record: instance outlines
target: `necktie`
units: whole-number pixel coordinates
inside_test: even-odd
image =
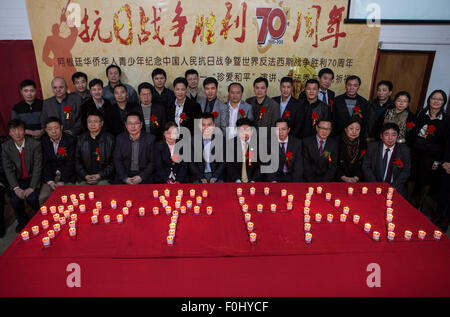
[[[205,162],[205,166],[204,173],[211,173],[211,169],[209,160],[210,152],[210,145],[208,148],[208,146],[211,142],[211,140],[209,139],[205,139],[204,142],[204,149],[203,158]]]
[[[325,141],[321,140],[318,142],[320,143],[319,150],[319,156],[322,156],[324,148],[324,142]]]
[[[21,167],[22,177],[20,178],[25,179],[29,177],[26,167],[25,159],[24,156],[25,148],[22,148],[21,152],[20,150]]]
[[[279,144],[281,144],[280,148],[285,157],[286,153],[286,142],[282,142]],[[286,163],[286,160],[283,166],[283,173],[285,173],[285,175],[288,171]]]
[[[242,167],[241,174],[241,180],[243,183],[247,183],[249,180],[247,175],[246,166],[246,160],[247,146],[247,142],[245,142],[243,153]]]
[[[388,147],[385,151],[385,153],[383,159],[383,178],[386,173],[387,175],[386,171],[388,159],[388,155],[390,150]],[[384,180],[385,181],[386,181],[385,177]]]
[[[325,103],[326,105],[327,101],[326,103],[326,97],[325,92],[324,92],[321,90],[319,90],[319,94],[320,93],[322,97],[321,96],[321,101]]]

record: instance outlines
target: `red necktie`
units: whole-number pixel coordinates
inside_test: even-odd
[[[22,179],[25,179],[29,177],[26,167],[25,159],[24,156],[25,148],[22,148],[21,152],[20,150],[20,155],[22,171]]]

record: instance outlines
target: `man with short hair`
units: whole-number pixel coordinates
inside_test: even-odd
[[[57,187],[65,185],[73,185],[76,179],[74,158],[75,158],[76,139],[72,136],[63,132],[62,121],[56,117],[51,117],[47,119],[45,129],[46,133],[42,138],[42,156],[43,160],[42,164],[44,167],[42,173],[42,178],[43,184],[40,192],[39,199],[40,205],[44,204],[50,195]]]
[[[212,113],[214,117],[215,125],[219,128],[225,133],[227,125],[226,118],[227,107],[222,101],[218,99],[217,95],[218,91],[218,82],[214,77],[209,77],[204,80],[203,84],[204,90],[206,97],[199,100],[200,107],[203,113],[207,112]]]
[[[199,75],[196,69],[188,69],[185,73],[185,77],[188,83],[188,87],[187,96],[197,102],[198,102],[203,98],[205,98],[205,95],[202,90],[198,87],[199,81]]]
[[[114,169],[113,154],[115,143],[115,137],[103,129],[104,124],[102,112],[96,110],[92,110],[87,115],[87,125],[88,131],[79,136],[76,148],[75,161],[75,166],[78,179],[78,184],[83,185],[109,185],[114,176]]]
[[[33,80],[27,79],[22,81],[20,85],[20,92],[23,98],[22,102],[15,104],[12,110],[12,119],[18,119],[22,120],[25,124],[25,134],[29,135],[37,139],[41,137],[44,131],[41,127],[40,117],[42,112],[43,102],[42,100],[36,98],[36,84]]]
[[[259,77],[255,79],[253,84],[255,96],[247,99],[246,102],[251,105],[252,105],[253,115],[255,119],[255,124],[257,128],[261,127],[265,127],[269,128],[275,126],[275,121],[280,118],[280,105],[271,98],[267,96],[268,81],[265,77]]]
[[[39,190],[41,182],[42,162],[42,156],[41,143],[33,138],[25,136],[25,126],[24,122],[18,119],[13,119],[8,122],[8,128],[10,139],[2,144],[2,159],[3,169],[11,190],[11,202],[18,224],[16,227],[16,232],[20,232],[26,225],[29,219],[25,211],[24,200],[26,200],[33,210],[34,214],[39,208]]]
[[[88,88],[87,90],[88,79],[87,75],[85,73],[81,72],[75,72],[72,76],[72,81],[74,85],[75,89],[75,91],[71,93],[74,94],[78,94],[81,98],[83,103],[85,102],[91,97]]]
[[[56,77],[52,80],[51,84],[54,96],[44,100],[43,107],[40,118],[41,127],[44,128],[49,117],[56,117],[60,119],[63,124],[63,131],[75,137],[80,134],[82,130],[82,126],[80,118],[81,98],[78,94],[67,94],[67,84],[63,78]]]
[[[319,120],[316,125],[316,134],[305,138],[303,141],[303,156],[304,178],[305,182],[332,182],[334,181],[337,168],[338,152],[338,145],[336,141],[329,137],[332,131],[332,122],[328,120]]]
[[[335,96],[335,92],[329,89],[334,79],[334,71],[329,68],[322,68],[318,74],[319,88],[318,95],[318,99],[324,103],[324,104],[329,105],[330,111],[332,113],[334,108],[333,105]],[[306,99],[306,92],[305,90],[300,94],[299,99]]]
[[[368,143],[367,153],[364,158],[362,167],[365,181],[370,182],[387,182],[397,190],[402,196],[406,197],[407,193],[406,183],[410,175],[411,164],[409,148],[405,144],[397,143],[398,136],[400,131],[398,125],[394,123],[387,123],[382,126],[380,134],[381,141]]]
[[[142,130],[142,123],[140,114],[137,112],[131,112],[126,115],[125,126],[127,127],[125,132],[119,135],[116,139],[116,144],[113,155],[114,159],[114,164],[116,172],[115,183],[120,184],[127,184],[132,185],[152,183],[152,175],[154,168],[153,156],[154,154],[154,136]]]
[[[141,115],[144,123],[142,129],[147,132],[151,133],[155,137],[156,141],[162,140],[163,136],[163,131],[164,125],[166,121],[166,117],[165,108],[162,106],[153,102],[152,101],[152,94],[155,88],[151,84],[147,82],[142,82],[138,87],[138,95],[139,93],[140,104],[137,108],[137,110]]]
[[[154,91],[152,93],[153,102],[159,104],[165,108],[167,112],[171,104],[175,102],[175,96],[174,92],[170,89],[165,87],[166,81],[167,81],[167,77],[166,73],[163,69],[159,68],[155,68],[152,72],[152,78],[154,87]]]
[[[240,83],[234,82],[228,85],[228,98],[227,111],[225,112],[226,134],[227,140],[234,138],[236,135],[236,122],[241,118],[247,118],[250,120],[254,119],[253,115],[252,106],[243,101],[242,99],[244,88]]]
[[[301,100],[301,105],[305,110],[305,118],[303,126],[303,131],[300,132],[300,137],[304,138],[316,134],[316,129],[315,124],[320,120],[331,120],[331,116],[330,109],[327,105],[318,99],[318,93],[320,85],[318,81],[314,79],[309,79],[305,85],[305,90],[306,98]]]
[[[138,99],[137,94],[135,90],[131,85],[124,83],[120,80],[122,72],[119,66],[112,64],[106,68],[106,74],[108,81],[108,85],[103,88],[103,97],[109,100],[113,105],[117,103],[114,93],[114,89],[116,85],[121,84],[126,87],[127,99],[130,103],[134,104],[138,104]]]

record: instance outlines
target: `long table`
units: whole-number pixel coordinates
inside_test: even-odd
[[[45,217],[39,211],[25,228],[30,234],[30,240],[23,241],[20,234],[0,258],[0,296],[248,296],[450,296],[450,241],[444,234],[439,241],[432,237],[436,228],[425,216],[415,209],[399,194],[394,191],[392,203],[396,236],[392,242],[387,239],[386,204],[387,183],[353,183],[354,195],[348,195],[348,185],[341,183],[262,183],[246,184],[225,183],[213,184],[66,186],[57,188],[45,203],[46,207],[63,205],[67,210],[71,194],[76,194],[79,202],[87,207],[84,214],[75,206],[77,236],[69,237],[68,223],[58,232],[48,248],[43,248],[42,239],[48,231],[42,229],[41,221],[46,220],[54,224],[50,209]],[[199,215],[188,208],[185,214],[179,212],[174,243],[169,247],[167,239],[171,215],[167,215],[158,198],[153,197],[153,190],[164,196],[164,189],[170,189],[168,203],[174,210],[177,191],[183,189],[182,206],[190,199],[196,205],[196,198],[189,197],[191,188],[200,196],[205,189],[209,195],[201,200]],[[250,243],[249,234],[236,191],[238,187],[242,189],[257,236],[256,243]],[[304,218],[305,197],[309,187],[314,187],[310,208],[312,243],[305,243]],[[122,224],[116,223],[116,215],[121,213],[127,199],[133,202]],[[91,217],[97,201],[103,202],[97,224],[91,224]],[[287,197],[281,197],[282,188],[293,196],[293,210],[287,210]],[[345,206],[349,208],[347,220],[341,223],[340,218]],[[419,229],[428,233],[423,241],[417,237]],[[31,226],[40,226],[40,234],[33,236]],[[410,241],[404,238],[405,229],[414,233]],[[380,233],[380,241],[373,240],[373,230]],[[111,223],[104,224],[103,215],[110,215]],[[315,213],[321,213],[322,221],[316,224]],[[111,200],[117,200],[117,209],[110,208]],[[370,232],[366,233],[363,226],[367,223],[371,224]],[[139,216],[139,207],[145,207],[145,216]],[[353,223],[354,214],[361,216],[358,224]],[[277,212],[270,211],[270,204],[277,204]],[[86,201],[79,201],[79,193],[85,193]],[[95,199],[88,200],[89,191],[94,191]],[[68,197],[68,203],[61,203],[62,194]],[[263,204],[263,212],[257,212],[257,204]],[[153,207],[159,207],[159,215],[153,215]],[[327,214],[333,214],[333,223],[327,221]],[[255,187],[256,195],[250,195],[250,187]],[[322,194],[317,194],[317,186],[324,188]],[[362,187],[368,187],[368,194],[362,194]],[[340,207],[335,207],[335,198],[341,201]],[[206,211],[208,206],[213,207],[211,216]],[[333,194],[329,202],[325,197],[326,193]],[[270,194],[264,194],[264,187],[270,188]],[[377,186],[383,190],[381,194],[376,193]]]

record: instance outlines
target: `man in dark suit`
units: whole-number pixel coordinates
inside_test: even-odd
[[[338,145],[336,141],[329,137],[332,130],[332,125],[331,121],[323,120],[319,120],[315,127],[316,129],[316,135],[310,136],[303,140],[303,154],[304,180],[307,182],[330,182],[334,181],[337,166],[338,154]]]
[[[159,104],[165,108],[166,112],[170,106],[175,100],[174,91],[165,87],[167,79],[167,74],[163,69],[159,68],[155,68],[152,72],[152,78],[154,87],[154,91],[152,92],[153,102]]]
[[[369,143],[367,153],[363,161],[363,174],[367,182],[387,182],[397,190],[402,196],[406,197],[407,193],[406,183],[410,175],[411,163],[409,148],[404,144],[397,143],[399,128],[397,124],[393,123],[386,123],[381,130],[381,141]]]
[[[203,113],[208,112],[212,113],[214,115],[214,119],[215,125],[223,131],[223,133],[226,133],[227,121],[226,121],[228,109],[228,106],[223,103],[217,96],[218,90],[218,81],[212,77],[207,77],[203,82],[203,86],[206,97],[197,99]]]
[[[224,147],[225,145],[223,136],[215,136],[214,131],[215,126],[214,117],[211,113],[206,112],[202,114],[200,122],[201,126],[202,136],[201,148],[196,148],[195,138],[193,139],[191,152],[194,158],[190,164],[190,168],[192,176],[192,182],[197,183],[210,183],[223,182],[225,168],[224,157]]]
[[[182,77],[178,77],[173,82],[175,97],[175,101],[170,104],[167,114],[168,121],[174,121],[179,127],[183,127],[188,128],[192,136],[194,133],[194,120],[200,118],[202,112],[199,104],[191,99],[186,97],[187,89],[187,83],[186,79]]]
[[[163,129],[166,121],[166,117],[165,108],[162,106],[153,102],[152,101],[152,91],[154,91],[154,87],[148,82],[142,82],[138,87],[138,92],[140,103],[136,110],[142,115],[143,125],[142,130],[148,132],[154,136],[157,142],[163,139]]]
[[[253,182],[258,182],[262,180],[259,157],[257,156],[258,144],[257,135],[255,129],[255,124],[249,118],[242,118],[237,120],[236,124],[237,128],[237,136],[229,141],[226,152],[226,169],[228,181],[242,183]]]
[[[35,213],[39,208],[39,191],[41,182],[42,162],[42,154],[41,143],[31,137],[25,137],[25,125],[23,121],[15,119],[8,122],[8,130],[11,138],[2,144],[2,162],[4,171],[11,190],[11,204],[14,210],[18,223],[16,228],[16,232],[20,232],[25,226],[29,220],[25,211],[24,200],[26,200]]]
[[[329,105],[330,111],[333,112],[333,105],[335,96],[335,92],[329,89],[334,79],[334,72],[329,68],[324,68],[319,71],[318,75],[318,79],[320,86],[318,93],[318,99],[324,103],[324,104]],[[299,99],[306,99],[306,94],[305,90],[299,95]]]
[[[300,104],[299,100],[295,99],[292,95],[293,87],[293,82],[292,78],[288,77],[283,77],[280,83],[280,87],[281,95],[273,98],[280,106],[280,117],[284,119],[288,122],[290,130],[289,135],[297,138],[301,136],[301,131],[303,130],[303,126],[305,119],[305,110],[304,106]]]
[[[39,199],[40,205],[44,204],[47,199],[50,195],[57,187],[65,185],[70,185],[74,184],[76,180],[75,165],[75,157],[76,139],[72,136],[63,132],[62,124],[59,118],[53,117],[49,117],[45,127],[46,135],[45,133],[42,139],[42,147],[43,167],[42,176],[43,184],[40,192]]]
[[[280,111],[279,104],[271,98],[267,96],[268,84],[268,79],[261,77],[255,79],[253,84],[255,96],[247,99],[246,102],[252,106],[254,120],[257,128],[264,127],[270,128],[275,126],[275,121],[280,118]]]
[[[285,119],[280,119],[276,121],[276,129],[278,137],[278,143],[276,148],[273,148],[274,151],[279,151],[279,166],[277,172],[266,175],[267,181],[286,182],[303,182],[303,169],[302,146],[301,140],[289,135],[290,129],[288,125],[288,121]]]
[[[137,112],[131,112],[126,115],[125,127],[127,131],[119,135],[116,140],[116,144],[114,152],[114,163],[116,171],[115,183],[120,184],[128,184],[132,185],[148,183],[152,183],[152,175],[154,168],[153,158],[154,152],[154,136],[142,131],[142,123],[140,114]]]
[[[305,118],[303,126],[303,130],[298,137],[302,138],[314,135],[316,134],[316,130],[315,125],[319,120],[323,120],[332,121],[332,116],[329,107],[324,103],[318,99],[319,85],[320,85],[318,81],[314,79],[309,79],[305,85],[305,90],[306,98],[300,101],[301,107],[305,109]]]
[[[367,136],[368,101],[357,93],[361,84],[361,79],[357,76],[352,75],[347,77],[346,81],[346,93],[336,97],[334,104],[335,109],[333,114],[334,118],[334,122],[333,135],[337,136],[342,134],[344,130],[344,126],[351,116],[358,116],[362,122],[361,131],[361,135],[365,140]]]

